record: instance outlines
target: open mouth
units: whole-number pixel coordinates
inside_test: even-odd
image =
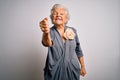
[[[54,20],[63,20],[59,17],[58,17]]]

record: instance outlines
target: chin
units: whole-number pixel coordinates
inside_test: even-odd
[[[59,22],[55,22],[56,25],[60,25],[64,23]]]

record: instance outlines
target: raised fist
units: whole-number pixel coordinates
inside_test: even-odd
[[[39,26],[40,24],[40,28],[43,33],[49,33],[50,31],[49,23],[48,22],[48,18],[44,18],[41,22],[40,20]]]

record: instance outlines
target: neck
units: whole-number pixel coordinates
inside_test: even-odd
[[[65,25],[53,25],[59,30],[63,29],[64,31]]]

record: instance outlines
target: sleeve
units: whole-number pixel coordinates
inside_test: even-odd
[[[77,33],[77,32],[74,28],[75,36],[76,46],[75,51],[78,57],[82,57],[83,55],[82,49],[81,48],[79,39]]]

